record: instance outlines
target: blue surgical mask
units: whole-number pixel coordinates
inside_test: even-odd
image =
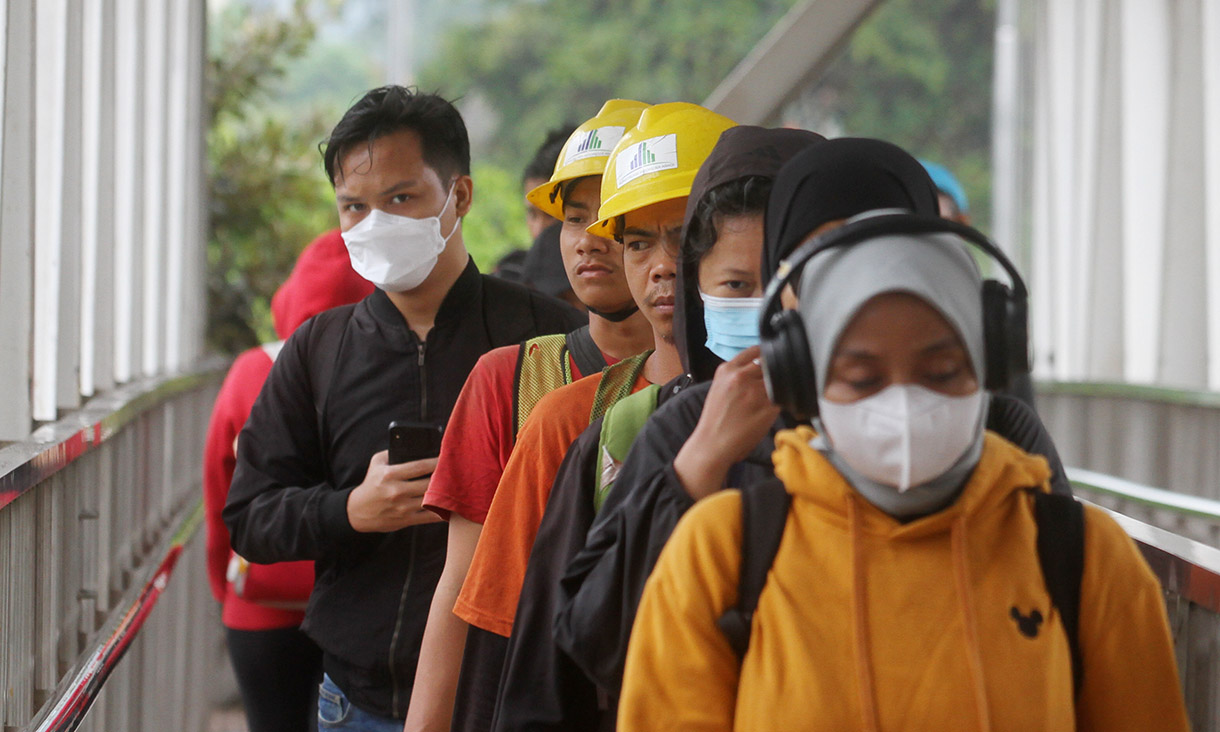
[[[762,297],[728,298],[708,295],[701,292],[700,296],[704,305],[704,319],[707,335],[705,344],[710,351],[727,362],[745,349],[759,344],[759,313],[762,302]]]

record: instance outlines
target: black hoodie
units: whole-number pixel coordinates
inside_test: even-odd
[[[554,622],[554,640],[568,658],[612,698],[619,693],[630,632],[644,585],[676,522],[694,503],[672,468],[674,458],[696,426],[711,383],[702,380],[659,408],[641,431],[622,466],[616,484],[589,533],[586,544],[569,565],[559,585],[559,604]],[[762,274],[768,280],[780,261],[821,224],[878,208],[904,208],[919,213],[937,214],[936,190],[920,164],[897,146],[877,140],[844,138],[809,147],[795,156],[777,177],[768,207]],[[1053,468],[1055,489],[1068,490],[1061,463],[1043,426],[1031,408],[1011,397],[993,397],[988,426],[1030,451],[1045,455]],[[771,438],[767,438],[729,474],[728,485],[745,486],[771,476]],[[687,321],[687,343],[702,343]],[[711,373],[705,370],[701,379],[710,379]]]

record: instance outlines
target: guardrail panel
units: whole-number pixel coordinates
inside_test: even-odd
[[[1177,648],[1183,688],[1189,711],[1197,732],[1216,729],[1220,724],[1220,624],[1220,615],[1195,605],[1184,603],[1179,599],[1179,603],[1187,605],[1187,626],[1181,636],[1177,636]]]
[[[209,706],[210,680],[222,663],[221,625],[205,579],[204,542],[198,527],[203,436],[221,372],[215,371],[202,376],[155,380],[87,404],[82,412],[39,431],[33,441],[0,448],[0,549],[6,560],[0,564],[0,727],[6,732],[31,729],[31,721],[62,720],[42,729],[71,729],[57,724],[82,724],[80,699],[89,698],[122,654],[128,654],[105,687],[104,698],[79,728],[133,732],[201,729]],[[165,606],[149,614],[164,589]],[[180,563],[184,570],[176,578],[169,573]]]
[[[35,653],[35,568],[28,548],[34,544],[36,508],[33,495],[19,498],[0,514],[0,545],[5,545],[6,594],[3,620],[6,654],[0,661],[0,693],[5,694],[5,703],[0,710],[0,722],[7,726],[14,726],[27,719],[33,711],[34,681],[33,668]]]

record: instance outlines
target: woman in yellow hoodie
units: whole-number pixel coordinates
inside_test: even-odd
[[[799,305],[810,350],[822,437],[803,427],[777,435],[773,463],[792,500],[781,543],[752,619],[749,649],[742,661],[716,623],[736,601],[742,530],[740,492],[727,490],[699,502],[679,523],[645,589],[630,643],[619,718],[619,730],[882,730],[1012,732],[1188,730],[1160,588],[1133,543],[1106,513],[1087,506],[1078,636],[1084,680],[1075,694],[1069,643],[1048,594],[1038,558],[1032,491],[1047,491],[1047,463],[984,429],[986,414],[981,276],[961,240],[947,235],[881,236],[818,254],[800,275]]]

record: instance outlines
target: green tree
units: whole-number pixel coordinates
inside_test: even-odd
[[[856,32],[843,56],[835,62],[811,95],[819,117],[835,119],[846,134],[875,137],[893,141],[916,155],[938,162],[952,170],[968,191],[974,223],[986,226],[990,212],[991,79],[993,66],[995,10],[993,0],[887,0]]]
[[[524,216],[524,202],[519,174],[489,163],[475,162],[472,166],[472,175],[475,185],[473,206],[463,222],[463,237],[469,252],[481,271],[489,272],[503,255],[514,249],[526,247],[530,244]]]
[[[663,4],[641,0],[601,0],[590,2],[543,0],[539,2],[501,3],[493,6],[481,23],[454,28],[442,41],[439,53],[421,73],[421,85],[467,101],[479,154],[511,170],[520,170],[549,130],[566,121],[579,122],[591,116],[607,98],[620,97],[656,102],[680,100],[697,102],[703,100],[792,4],[792,0],[672,0]]]
[[[210,228],[208,246],[208,344],[217,351],[232,353],[274,338],[269,305],[271,295],[289,273],[301,249],[318,234],[336,225],[332,195],[320,165],[317,144],[326,134],[329,115],[307,109],[292,115],[275,112],[271,101],[288,62],[303,55],[314,37],[315,26],[306,12],[307,1],[298,0],[286,16],[254,12],[234,3],[212,17],[207,73],[210,120],[208,135],[208,178],[210,202]]]
[[[499,0],[490,3],[480,22],[454,27],[440,39],[438,54],[422,69],[420,86],[457,99],[470,128],[475,161],[476,202],[466,225],[466,239],[477,262],[485,271],[508,250],[528,245],[524,222],[520,172],[550,129],[591,117],[606,99],[618,97],[652,101],[702,101],[790,6],[794,0],[671,0],[662,4],[640,0],[596,0],[592,2]]]

